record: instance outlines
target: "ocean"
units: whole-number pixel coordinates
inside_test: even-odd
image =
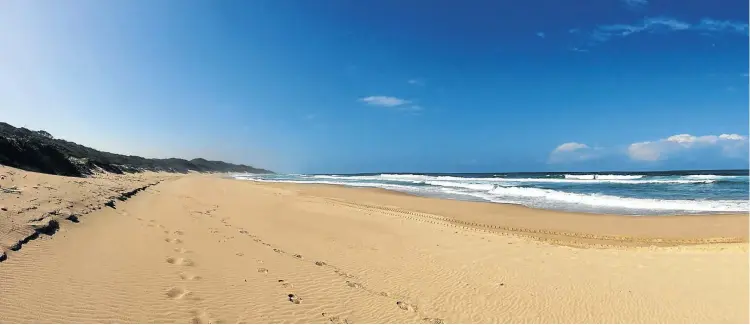
[[[332,184],[356,187],[368,187],[381,188],[423,196],[461,200],[516,204],[534,208],[553,210],[610,214],[639,215],[715,214],[749,212],[749,183],[748,170],[713,170],[706,171],[622,172],[592,173],[481,173],[376,174],[334,175],[270,174],[235,174],[234,178],[239,179],[269,182]]]

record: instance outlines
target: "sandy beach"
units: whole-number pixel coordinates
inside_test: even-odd
[[[518,206],[424,198],[381,190],[322,185],[262,183],[229,179],[215,175],[148,173],[121,175],[103,174],[88,178],[59,177],[0,167],[0,255],[0,322],[41,323],[461,323],[674,323],[748,323],[748,215],[633,217],[545,211]]]

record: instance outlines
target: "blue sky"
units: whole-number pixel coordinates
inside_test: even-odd
[[[439,1],[435,0],[329,1],[175,1],[24,1],[12,0],[0,2],[0,119],[18,126],[47,130],[54,135],[108,151],[157,157],[203,157],[251,164],[283,172],[334,173],[393,171],[428,172],[635,170],[699,168],[748,168],[748,4],[746,0],[699,1],[619,0]]]

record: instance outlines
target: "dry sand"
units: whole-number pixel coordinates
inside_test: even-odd
[[[0,322],[127,323],[243,322],[379,323],[620,322],[748,323],[748,216],[716,216],[645,218],[559,213],[510,206],[421,198],[381,191],[330,186],[255,183],[201,175],[146,174],[122,176],[102,175],[86,179],[67,178],[0,168],[2,190],[15,186],[19,191],[0,192],[0,234],[7,259],[0,263]],[[126,201],[116,199],[124,193],[145,187]],[[10,249],[21,237],[31,239],[16,251]],[[57,219],[60,229],[38,226]],[[114,207],[97,208],[114,199]],[[74,213],[79,223],[64,219]]]

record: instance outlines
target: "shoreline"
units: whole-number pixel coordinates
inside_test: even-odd
[[[747,244],[750,225],[750,215],[733,213],[721,214],[656,215],[641,216],[559,211],[533,208],[515,204],[469,201],[430,197],[380,188],[357,187],[335,184],[317,184],[270,182],[232,179],[236,181],[248,182],[276,188],[297,190],[306,195],[322,197],[329,196],[344,196],[344,201],[361,205],[351,201],[369,200],[373,203],[391,205],[425,214],[424,218],[475,228],[484,229],[489,232],[504,233],[526,237],[556,244],[586,247],[617,247],[670,246],[712,244]],[[471,216],[463,211],[473,211]]]
[[[681,214],[624,214],[582,211],[574,211],[539,208],[527,206],[520,203],[494,202],[480,199],[474,200],[465,200],[454,198],[423,195],[396,190],[377,187],[359,186],[353,186],[342,184],[307,183],[284,182],[255,180],[245,179],[237,179],[231,176],[222,178],[252,182],[274,184],[292,184],[305,186],[310,185],[339,187],[350,189],[360,189],[378,191],[383,191],[388,193],[413,197],[464,202],[469,202],[491,204],[516,207],[539,211],[555,213],[580,214],[598,216],[636,217],[686,217],[693,216],[706,217],[719,215],[720,216],[733,215],[731,216],[746,215],[750,216],[750,211],[733,211],[725,212],[721,211],[713,213],[709,212],[704,212]]]
[[[747,196],[747,175],[736,175],[727,171],[728,175],[685,175],[677,174],[666,177],[645,175],[626,175],[621,179],[611,175],[602,175],[612,177],[601,180],[593,180],[585,178],[575,178],[570,175],[541,175],[537,173],[492,175],[454,174],[421,174],[323,175],[285,174],[275,175],[236,175],[237,179],[265,182],[308,184],[342,185],[357,188],[379,188],[418,196],[500,204],[514,204],[542,210],[590,214],[644,216],[721,215],[746,214],[750,213]]]

